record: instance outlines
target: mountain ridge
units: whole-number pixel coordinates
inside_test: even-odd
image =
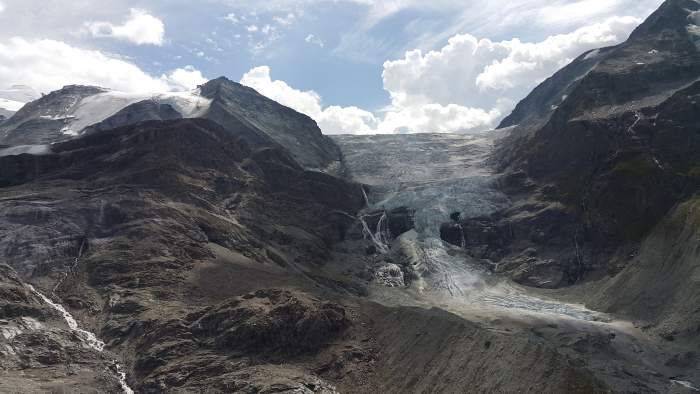
[[[0,125],[0,145],[25,145],[48,144],[64,141],[95,130],[129,125],[148,120],[172,119],[178,116],[164,107],[148,108],[151,104],[167,105],[186,118],[210,118],[224,125],[241,125],[244,127],[232,126],[231,131],[238,132],[243,129],[248,131],[246,138],[248,143],[261,147],[275,144],[286,147],[304,167],[321,170],[338,168],[341,160],[339,150],[329,138],[323,135],[315,122],[309,117],[277,103],[261,95],[251,88],[243,86],[224,77],[220,77],[206,83],[192,93],[138,94],[126,94],[94,86],[69,85],[26,105]]]

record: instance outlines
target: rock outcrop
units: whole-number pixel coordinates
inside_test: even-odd
[[[696,132],[700,125],[697,97],[700,92],[700,52],[697,46],[697,26],[692,16],[700,9],[700,4],[692,0],[669,0],[633,33],[628,41],[618,46],[592,51],[583,55],[535,89],[501,125],[512,127],[508,136],[499,144],[496,159],[504,173],[501,188],[516,200],[515,207],[489,219],[488,228],[508,228],[510,239],[498,235],[492,249],[503,249],[495,262],[504,263],[532,247],[543,253],[543,258],[534,261],[538,267],[545,260],[554,260],[565,277],[563,284],[617,272],[625,263],[618,258],[632,250],[675,205],[691,196],[700,186],[697,174],[700,143]],[[471,223],[462,223],[468,229]]]
[[[313,169],[325,169],[331,166],[336,167],[340,165],[341,157],[339,149],[329,137],[324,136],[314,120],[310,118],[261,95],[251,88],[222,77],[211,81],[201,86],[201,95],[212,100],[212,104],[204,117],[211,119],[227,127],[237,127],[240,123],[257,132],[257,139],[252,139],[248,142],[254,145],[265,143],[266,138],[271,140],[288,150],[302,166]]]
[[[0,199],[0,246],[4,260],[26,280],[48,293],[54,288],[58,299],[123,358],[132,386],[140,392],[161,392],[169,387],[206,388],[222,370],[235,375],[236,387],[224,378],[215,379],[220,389],[262,384],[263,378],[240,373],[242,363],[261,374],[269,374],[270,362],[264,354],[312,352],[351,325],[342,306],[301,294],[298,288],[315,290],[316,282],[308,275],[327,258],[331,244],[338,240],[346,223],[334,219],[333,211],[354,212],[364,205],[361,187],[332,176],[303,169],[286,151],[271,147],[255,150],[216,123],[202,118],[167,121],[153,121],[94,133],[53,145],[50,153],[43,155],[11,155],[2,157]],[[300,365],[277,369],[290,380],[299,370],[307,371],[308,383],[326,386],[306,368]],[[2,309],[39,319],[29,303],[19,302]],[[146,342],[143,335],[155,332],[157,340]],[[275,286],[292,287],[290,291],[274,290]],[[244,295],[267,287],[273,290]],[[202,352],[189,352],[201,344]],[[257,357],[253,363],[246,354]]]

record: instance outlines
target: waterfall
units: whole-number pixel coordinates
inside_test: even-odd
[[[361,187],[362,192],[366,208],[370,206],[370,202],[369,201],[368,196],[364,188],[365,187]]]
[[[363,227],[363,234],[365,239],[370,238],[372,242],[373,242],[380,252],[385,253],[389,250],[388,246],[379,238],[378,238],[376,234],[371,231],[363,216],[361,214],[358,218],[361,223]]]
[[[390,240],[390,235],[388,234],[388,230],[384,229],[385,223],[389,220],[385,210],[377,223],[377,227],[375,233],[375,238],[380,242],[385,245],[389,244]]]
[[[61,314],[68,325],[71,331],[75,332],[83,344],[90,348],[102,353],[106,344],[93,333],[80,328],[74,317],[60,304],[54,302],[29,284],[24,285],[33,293],[52,308]],[[126,379],[126,374],[123,370],[122,366],[115,360],[113,360],[118,380],[122,389],[125,394],[134,394],[134,392],[128,385]]]
[[[467,244],[464,232],[464,230],[461,224],[458,224],[458,227],[460,231],[461,240],[460,241],[460,245],[462,248],[466,248]]]
[[[68,270],[63,273],[63,277],[58,281],[52,290],[52,295],[57,298],[59,298],[56,293],[56,292],[65,281],[68,277],[70,273],[74,272],[77,268],[85,246],[85,239],[82,239],[80,247],[78,253],[74,260],[73,264],[70,266]]]
[[[61,314],[71,330],[77,333],[78,336],[85,345],[101,353],[105,347],[105,343],[98,339],[95,334],[79,328],[77,321],[73,317],[63,306],[54,302],[43,294],[38,291],[31,285],[27,284],[26,286],[45,303]]]
[[[642,119],[642,117],[639,111],[635,111],[634,116],[635,116],[635,120],[631,126],[627,129],[627,133],[631,135],[636,135],[636,131],[635,129],[636,127]]]
[[[693,386],[693,384],[691,382],[674,379],[671,379],[672,384],[676,384],[684,387],[688,389],[693,391],[700,392],[700,389],[697,388]]]

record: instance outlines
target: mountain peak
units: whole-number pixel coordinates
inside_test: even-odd
[[[659,39],[668,40],[674,38],[674,33],[686,34],[688,31],[688,26],[700,24],[700,17],[696,17],[700,7],[700,3],[696,0],[667,0],[644,22],[629,36],[632,40],[644,38],[644,37],[651,38],[655,36]]]

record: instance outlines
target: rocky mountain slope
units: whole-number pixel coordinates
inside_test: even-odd
[[[300,393],[442,391],[517,391],[527,379],[532,391],[587,392],[603,390],[607,386],[593,372],[548,342],[509,333],[494,332],[448,312],[418,308],[381,306],[362,297],[368,285],[327,272],[323,267],[331,261],[337,242],[353,239],[360,245],[353,255],[360,258],[371,243],[361,235],[350,238],[358,222],[350,219],[365,203],[361,186],[320,172],[306,170],[286,151],[273,146],[253,149],[230,128],[202,119],[180,119],[165,121],[151,121],[92,133],[54,145],[42,155],[22,154],[0,156],[0,248],[4,256],[0,350],[7,361],[0,369],[3,389],[37,391],[57,390],[89,392],[296,392]],[[67,316],[51,305],[62,305],[80,325],[71,328]],[[470,351],[443,354],[456,344]],[[509,375],[500,374],[505,364],[511,365]],[[648,384],[666,386],[665,378]],[[453,378],[444,379],[446,369]]]
[[[475,221],[462,223],[470,247],[481,257],[492,261],[524,282],[538,286],[555,287],[616,272],[625,266],[641,240],[676,204],[693,195],[700,185],[697,170],[700,160],[697,154],[700,142],[697,132],[699,124],[697,99],[700,87],[700,56],[697,19],[700,4],[693,0],[672,0],[666,2],[621,45],[587,52],[536,88],[501,125],[510,129],[500,145],[495,160],[503,174],[500,188],[515,198],[516,203],[507,210]],[[537,257],[527,250],[545,252]]]
[[[699,191],[700,141],[700,27],[700,3],[693,0],[668,0],[621,45],[588,52],[536,88],[501,125],[509,132],[498,146],[494,161],[503,173],[499,187],[515,201],[512,206],[496,214],[457,223],[472,254],[487,261],[496,271],[507,273],[517,281],[532,286],[554,288],[601,279],[605,291],[592,290],[591,304],[612,311],[625,312],[670,337],[681,335],[690,339],[697,331],[697,313],[685,304],[696,297],[698,289],[692,261],[697,261],[698,256],[693,239],[693,196]]]
[[[310,280],[306,272],[322,262],[334,240],[340,236],[343,223],[333,220],[332,210],[352,212],[363,205],[361,188],[325,174],[306,171],[285,152],[272,147],[254,151],[244,142],[212,121],[194,119],[142,123],[137,126],[97,132],[52,146],[52,152],[44,155],[11,155],[0,158],[0,177],[6,186],[0,192],[2,216],[0,243],[4,260],[21,278],[30,279],[40,291],[67,305],[74,314],[127,362],[130,379],[138,392],[154,392],[169,387],[195,387],[231,368],[238,372],[242,362],[252,368],[264,361],[250,361],[246,355],[293,352],[316,348],[347,329],[347,318],[342,307],[304,295],[277,290],[264,290],[265,286],[294,288]],[[273,367],[281,374],[296,374],[295,368]],[[9,337],[8,349],[17,349],[19,343]],[[39,315],[18,309],[20,318]],[[225,392],[226,379],[220,378],[217,382]],[[246,380],[236,374],[229,377],[231,381]],[[58,343],[55,351],[68,351]],[[9,370],[24,370],[20,365]],[[259,329],[268,323],[267,331]]]

